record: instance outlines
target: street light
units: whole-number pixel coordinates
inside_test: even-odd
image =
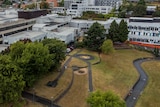
[[[53,107],[53,103],[54,97],[52,95],[51,100],[51,107]]]
[[[33,88],[33,103],[35,99],[35,88]]]

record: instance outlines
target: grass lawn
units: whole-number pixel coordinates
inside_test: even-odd
[[[102,61],[100,64],[92,66],[92,74],[93,84],[94,90],[100,89],[101,90],[112,90],[118,94],[123,98],[138,78],[138,73],[134,67],[133,64],[133,60],[142,57],[146,57],[153,56],[149,53],[145,53],[147,52],[140,51],[133,49],[129,49],[125,50],[116,50],[114,54],[108,55],[101,54],[101,57]],[[51,88],[46,86],[45,84],[50,80],[54,80],[57,74],[57,72],[50,74],[44,78],[39,81],[34,87],[35,87],[36,94],[47,98],[50,99],[52,96],[55,97],[62,91],[67,87],[71,80],[72,75],[72,71],[71,67],[74,65],[80,66],[84,66],[87,64],[82,61],[78,59],[74,58],[73,57],[67,69],[61,78],[58,83],[58,86],[55,88]],[[88,94],[88,74],[84,75],[80,75],[74,74],[75,78],[72,86],[68,93],[57,103],[63,107],[87,107],[86,100],[85,100]],[[95,57],[93,61],[90,62],[92,63],[96,62],[100,59],[98,59],[98,55],[96,52],[86,51],[88,50],[83,50],[79,53],[82,54],[87,54],[91,55]],[[77,49],[73,51],[70,53],[73,54],[80,50]]]
[[[142,66],[144,70],[145,70],[148,75],[149,78],[148,83],[142,95],[138,101],[135,107],[160,107],[160,97],[159,99],[160,91],[160,81],[159,83],[160,79],[160,61],[150,61],[142,63]]]
[[[103,90],[112,90],[118,94],[123,98],[124,98],[127,93],[132,86],[138,78],[139,75],[133,65],[133,60],[142,57],[144,57],[153,56],[149,53],[145,53],[147,52],[140,51],[133,49],[128,49],[124,50],[116,50],[114,54],[108,55],[101,54],[101,57],[102,61],[100,64],[92,66],[93,85],[95,91],[96,90],[98,89]],[[88,54],[95,55],[97,55],[97,53],[84,51]]]
[[[74,81],[72,86],[68,93],[58,102],[59,105],[63,107],[87,107],[86,98],[88,95],[88,81],[87,83],[88,79],[87,80],[88,76],[87,74],[85,75],[78,75],[74,74]]]

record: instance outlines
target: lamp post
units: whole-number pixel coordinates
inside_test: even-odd
[[[51,107],[53,107],[53,103],[54,97],[52,95],[51,100]]]
[[[33,103],[35,99],[35,88],[33,88]]]

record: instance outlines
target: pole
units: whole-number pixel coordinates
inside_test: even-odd
[[[51,107],[53,107],[53,95],[51,98]]]
[[[33,102],[34,104],[35,96],[35,88],[33,88]]]

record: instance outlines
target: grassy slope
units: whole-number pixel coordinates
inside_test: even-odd
[[[133,60],[137,58],[144,57],[152,56],[151,54],[144,52],[132,49],[130,50],[117,50],[114,54],[110,55],[105,55],[101,54],[102,61],[100,64],[92,66],[92,70],[93,82],[94,90],[100,89],[103,90],[113,90],[122,97],[124,97],[127,93],[130,88],[138,78],[138,74],[136,70],[133,65]],[[88,75],[85,75],[81,76],[75,75],[74,83],[68,93],[57,103],[65,107],[79,107],[79,106],[83,107],[87,107],[87,105],[85,99],[87,97],[88,93]],[[71,66],[74,65],[82,66],[87,65],[81,61],[76,59],[77,58],[73,58],[70,63],[69,66],[64,74],[60,80],[57,87],[55,88],[49,88],[45,86],[45,85],[48,80],[52,80],[55,78],[55,74],[47,76],[47,77],[41,80],[35,85],[36,93],[37,94],[45,97],[50,99],[52,97],[50,96],[55,96],[62,90],[67,86],[71,79],[71,73],[72,71]],[[93,63],[97,61],[98,61],[98,57],[97,53],[84,50],[80,53],[83,54],[89,54],[94,56],[96,58],[91,62]]]
[[[130,49],[132,50],[116,50],[116,52],[111,55],[105,55],[103,54],[101,55],[102,61],[100,64],[92,66],[93,83],[94,87],[95,90],[99,89],[104,90],[112,90],[116,92],[118,94],[123,98],[127,93],[128,91],[132,86],[138,78],[138,74],[136,70],[133,65],[133,60],[141,57],[145,57],[152,56],[151,54],[145,52],[139,51],[132,49],[134,50]],[[93,53],[88,52],[90,54],[96,55],[94,54],[96,53],[91,52]],[[85,52],[87,53],[87,51]]]
[[[142,95],[138,101],[136,107],[160,107],[160,97],[159,99],[160,91],[160,71],[159,73],[160,65],[160,61],[151,61],[147,62],[144,62],[142,65],[143,69],[145,70],[148,75],[149,79],[148,84],[145,89]]]

